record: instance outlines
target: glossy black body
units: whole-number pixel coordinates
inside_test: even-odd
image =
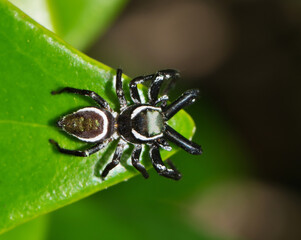
[[[151,105],[143,104],[135,104],[128,107],[122,112],[120,114],[117,121],[117,129],[118,133],[125,141],[136,144],[141,144],[148,143],[150,137],[156,137],[147,135],[147,129],[148,124],[146,121],[145,116],[141,116],[144,112],[149,111],[151,110],[147,109],[143,112],[142,110],[134,119],[131,118],[134,111],[137,110],[142,107],[148,108],[152,107]],[[147,139],[144,140],[140,139],[133,135],[133,130],[134,130],[139,133]],[[157,113],[162,116],[163,120],[163,116],[162,111]]]
[[[134,109],[135,109],[140,105],[136,105],[136,104],[126,108],[120,115],[118,118],[117,123],[117,130],[120,136],[122,136],[125,141],[126,139],[126,141],[138,144],[142,143],[142,142],[135,138],[132,133],[132,126],[131,115]]]
[[[170,161],[170,168],[165,167],[160,155],[160,148],[170,151],[171,149],[167,141],[172,142],[191,154],[198,155],[202,153],[201,147],[197,144],[192,142],[181,135],[168,125],[167,121],[171,118],[181,109],[193,103],[199,95],[199,91],[196,89],[186,91],[176,100],[167,106],[168,95],[164,95],[158,99],[158,97],[163,81],[169,81],[168,86],[171,86],[180,75],[176,70],[167,70],[159,71],[155,74],[135,78],[130,83],[130,94],[134,104],[128,106],[124,93],[122,83],[122,71],[118,68],[116,76],[116,92],[120,105],[120,110],[119,114],[114,112],[106,101],[94,92],[87,90],[83,90],[67,87],[59,91],[52,92],[52,94],[59,94],[64,92],[84,95],[90,97],[99,105],[98,110],[94,110],[90,108],[79,110],[62,118],[57,124],[65,131],[81,140],[95,143],[95,145],[85,151],[64,149],[60,147],[58,143],[51,139],[50,142],[55,145],[60,152],[77,156],[85,157],[98,151],[107,145],[111,141],[115,139],[119,141],[112,160],[104,169],[101,174],[103,178],[107,176],[111,169],[118,165],[126,144],[132,144],[135,146],[132,154],[132,165],[146,178],[148,178],[148,174],[145,168],[139,161],[143,143],[150,146],[149,154],[155,169],[162,176],[176,180],[180,179],[181,175]],[[142,103],[138,92],[137,85],[147,81],[152,81],[148,91],[148,103]],[[167,93],[168,89],[162,92]],[[117,116],[116,119],[112,116]]]

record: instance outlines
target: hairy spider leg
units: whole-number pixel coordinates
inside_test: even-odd
[[[99,143],[93,146],[92,147],[82,151],[83,150],[71,150],[60,147],[58,143],[52,139],[49,139],[49,142],[55,146],[59,151],[59,152],[70,155],[83,157],[87,157],[94,153],[95,153],[105,147],[106,147],[110,139],[106,141]]]
[[[119,141],[113,157],[112,161],[106,165],[106,166],[101,175],[102,178],[105,178],[111,170],[119,164],[122,154],[124,150],[124,148],[126,144],[127,143],[120,139]]]
[[[150,157],[152,161],[153,166],[158,173],[160,175],[165,177],[170,178],[174,180],[180,180],[181,178],[181,173],[175,168],[174,167],[172,163],[170,169],[165,166],[161,158],[159,150],[159,146],[158,146],[155,144],[154,143],[151,147],[150,152]]]
[[[171,127],[167,125],[166,126],[164,136],[167,140],[172,142],[186,151],[191,154],[198,155],[202,154],[202,150],[201,146],[189,140],[180,134]]]
[[[127,107],[127,103],[124,93],[122,82],[122,71],[121,69],[117,69],[116,76],[116,92],[119,102],[120,106],[120,110],[122,110]]]
[[[138,91],[137,86],[137,84],[145,83],[144,82],[152,80],[152,82],[148,92],[149,102],[151,105],[155,105],[157,102],[160,89],[161,86],[164,80],[175,79],[179,78],[181,76],[180,75],[177,71],[173,70],[162,70],[160,71],[159,71],[155,74],[153,74],[145,76],[140,76],[133,79],[130,83],[130,95],[133,101],[133,102],[138,104],[142,102],[141,101]],[[164,97],[159,100],[161,101],[167,101],[166,97]],[[167,91],[168,89],[167,88],[164,92],[165,95]]]
[[[134,149],[132,153],[131,160],[132,158],[132,165],[142,174],[145,179],[146,179],[150,176],[149,175],[144,166],[139,162],[142,149],[142,146],[137,144]]]
[[[68,87],[66,87],[58,91],[52,91],[51,94],[54,95],[64,93],[62,92],[77,94],[87,96],[91,98],[98,104],[102,107],[111,112],[113,112],[112,111],[107,101],[103,99],[103,98],[93,91],[88,90],[84,90]]]

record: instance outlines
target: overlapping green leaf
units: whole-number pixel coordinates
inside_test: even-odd
[[[80,142],[76,141],[62,133],[55,127],[55,122],[61,115],[84,106],[94,104],[86,98],[65,94],[52,96],[49,91],[68,86],[78,88],[94,90],[106,99],[114,109],[118,109],[117,99],[115,93],[113,81],[116,71],[91,59],[71,47],[35,22],[22,12],[5,0],[0,0],[0,94],[1,98],[0,111],[0,226],[0,233],[34,217],[53,210],[75,201],[93,193],[134,176],[137,172],[126,162],[130,155],[131,147],[126,151],[122,159],[122,164],[111,173],[107,180],[103,181],[99,178],[99,172],[111,158],[116,145],[114,142],[100,152],[87,158],[72,157],[60,154],[47,142],[50,137],[56,140],[63,146],[70,148],[79,148],[85,146]],[[194,124],[191,118],[182,110],[173,119],[170,124],[186,137],[192,137],[194,129]],[[149,166],[146,154],[144,154],[145,163]],[[130,81],[125,75],[125,82]],[[163,152],[163,156],[167,157],[167,153]]]
[[[109,23],[113,21],[117,15],[127,2],[127,0],[51,0],[9,0],[14,4],[38,22],[50,30],[54,32],[67,42],[76,48],[82,50],[86,48],[101,34],[106,30]]]

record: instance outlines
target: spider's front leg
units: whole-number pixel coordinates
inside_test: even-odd
[[[148,75],[146,76],[142,76],[134,78],[130,83],[130,94],[133,101],[133,102],[138,104],[141,103],[141,100],[138,92],[137,85],[143,83],[147,81],[152,81],[151,85],[148,92],[149,102],[151,104],[155,105],[158,100],[158,96],[160,91],[161,86],[164,80],[170,80],[170,81],[163,94],[167,94],[167,93],[170,88],[174,83],[175,80],[180,77],[180,74],[175,70],[163,70],[159,71],[155,74]]]
[[[169,105],[164,109],[164,116],[166,121],[172,118],[177,112],[186,107],[190,105],[195,102],[195,100],[199,97],[199,93],[200,94],[198,89],[193,89],[185,91],[178,99],[177,99]]]
[[[83,150],[73,150],[67,149],[60,147],[58,143],[54,140],[53,139],[49,139],[49,142],[55,146],[58,150],[59,152],[70,155],[82,157],[87,157],[94,153],[95,153],[100,150],[106,146],[107,146],[108,142],[109,141],[99,143],[93,146],[92,147],[82,151]]]
[[[199,90],[195,89],[191,89],[193,90],[188,90],[182,94],[179,98],[172,103],[166,107],[164,109],[164,115],[165,121],[167,121],[173,117],[177,112],[185,107],[190,105],[195,102],[199,95]],[[171,127],[168,125],[166,125],[164,133],[164,137],[165,139],[174,143],[186,151],[191,154],[198,155],[202,154],[202,147],[197,144],[187,139],[176,131]]]
[[[163,83],[163,81],[169,81],[169,82],[166,87],[163,91],[163,94],[166,95],[171,88],[175,83],[175,82],[179,77],[180,79],[180,74],[178,71],[170,69],[166,69],[168,70],[164,70],[158,71],[153,80],[150,87],[148,92],[149,102],[150,104],[154,104],[157,101],[161,86]]]
[[[180,172],[171,164],[171,168],[170,169],[165,166],[161,158],[159,150],[159,146],[158,146],[155,144],[154,143],[151,147],[150,152],[150,157],[152,161],[152,163],[155,169],[158,173],[160,175],[165,177],[170,178],[174,180],[180,180],[181,178],[182,177]]]
[[[153,79],[155,75],[156,74],[152,74],[150,75],[144,76],[140,76],[133,79],[130,83],[130,95],[134,103],[138,104],[142,102],[141,101],[138,91],[137,84],[141,84],[145,82]]]

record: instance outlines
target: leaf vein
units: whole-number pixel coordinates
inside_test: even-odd
[[[37,123],[23,122],[12,120],[0,120],[0,124],[11,124],[20,125],[32,127],[45,128],[50,126],[47,125],[39,124]]]

